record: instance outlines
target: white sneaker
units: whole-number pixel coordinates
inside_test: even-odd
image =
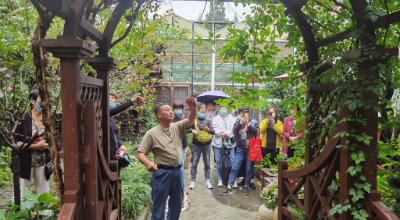
[[[223,186],[222,180],[219,180],[218,182],[218,186],[221,187]]]
[[[205,185],[208,189],[212,189],[213,188],[212,184],[211,184],[209,179],[207,179],[205,183]]]
[[[192,181],[190,184],[189,189],[194,189],[195,187],[195,182]]]
[[[237,181],[235,180],[233,187],[232,185],[233,188],[237,188]]]

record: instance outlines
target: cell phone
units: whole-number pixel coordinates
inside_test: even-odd
[[[249,112],[244,112],[244,116],[247,117],[249,116]]]

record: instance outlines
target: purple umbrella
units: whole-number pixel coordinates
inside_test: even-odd
[[[230,96],[221,91],[206,91],[197,96],[197,100],[198,102],[207,103],[214,103],[216,100],[221,99],[230,98]]]

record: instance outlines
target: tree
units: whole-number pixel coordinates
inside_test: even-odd
[[[225,7],[223,2],[220,2],[212,1],[209,8],[209,12],[210,13],[206,14],[206,20],[208,23],[208,25],[206,27],[211,30],[212,26],[212,21],[221,22],[225,22],[227,21],[225,11]],[[226,24],[215,24],[215,29],[218,30],[223,28],[226,27]]]

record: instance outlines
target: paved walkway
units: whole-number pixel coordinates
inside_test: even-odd
[[[181,220],[188,220],[206,219],[215,220],[253,220],[257,219],[257,213],[262,201],[259,196],[260,190],[259,188],[255,190],[250,189],[250,195],[245,195],[239,186],[232,194],[227,196],[221,196],[220,193],[226,188],[217,186],[217,175],[214,162],[211,162],[212,169],[211,170],[211,182],[214,187],[212,190],[206,188],[204,184],[205,183],[204,172],[204,165],[201,157],[197,170],[196,188],[192,190],[188,189],[190,182],[190,168],[185,170],[185,192],[190,192],[189,199],[190,199],[189,208],[185,211],[181,213]]]

